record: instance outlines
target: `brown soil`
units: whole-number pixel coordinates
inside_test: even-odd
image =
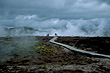
[[[84,50],[98,53],[103,54],[110,55],[110,37],[59,37],[57,41],[58,42],[70,45],[71,46],[73,46],[79,49],[80,49]]]
[[[50,43],[51,42],[47,42],[53,37],[36,37],[39,42],[36,46],[35,44],[35,49],[36,47],[39,49],[32,51],[31,55],[30,53],[25,55],[21,57],[21,55],[17,54],[13,54],[13,57],[5,61],[0,64],[0,73],[10,73],[14,72],[21,73],[109,73],[110,71],[110,59],[95,57],[89,55],[83,54],[77,52],[71,51],[64,47]],[[89,39],[91,38],[87,38],[81,37],[83,38],[75,37],[59,37],[57,41],[67,44],[72,45],[72,46],[77,44],[75,43],[80,40],[78,40],[79,39]],[[4,40],[9,40],[9,38],[8,38]],[[77,40],[75,41],[75,39],[77,39]],[[4,39],[3,37],[2,39]],[[74,41],[72,41],[73,39]]]

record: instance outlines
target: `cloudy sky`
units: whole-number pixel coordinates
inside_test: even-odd
[[[17,15],[15,14],[22,15],[38,15],[39,17],[50,18],[59,18],[66,19],[81,18],[99,18],[110,17],[110,7],[109,3],[110,5],[110,0],[0,0],[0,11],[2,15],[2,13],[7,14],[5,13],[12,15]]]
[[[77,35],[76,31],[82,35],[88,34],[86,33],[85,32],[85,31],[90,33],[93,34],[95,33],[97,35],[104,35],[104,32],[109,32],[109,26],[108,28],[110,21],[110,0],[0,0],[0,26],[29,26],[37,28],[46,29],[52,29],[49,31],[60,32],[59,34],[60,34],[65,31],[67,33],[63,33],[66,35],[70,35],[73,30],[76,32],[72,33]],[[99,31],[103,31],[103,33],[99,33]],[[83,31],[82,31],[80,30],[84,30],[84,33]],[[89,33],[88,35],[90,35]]]

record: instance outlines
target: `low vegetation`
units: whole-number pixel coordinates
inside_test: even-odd
[[[38,41],[39,42],[34,41],[26,40],[26,42],[19,41],[20,38],[16,39],[15,38],[13,42],[12,39],[14,38],[12,38],[6,42],[4,42],[0,43],[1,46],[2,44],[3,49],[0,49],[1,50],[5,52],[1,54],[0,57],[2,61],[0,64],[0,71],[1,73],[14,72],[24,73],[31,72],[31,73],[34,72],[39,73],[37,72],[46,73],[50,72],[53,73],[57,73],[62,72],[62,73],[66,72],[73,73],[85,73],[83,72],[88,71],[89,73],[96,72],[94,73],[100,72],[98,73],[103,72],[103,73],[107,71],[109,72],[109,66],[104,66],[105,64],[102,63],[106,63],[103,58],[103,61],[105,62],[101,62],[101,58],[99,59],[97,59],[94,57],[83,54],[77,52],[71,51],[64,47],[50,43],[51,42],[47,42],[53,37],[36,37]],[[67,40],[65,43],[67,43],[69,39],[65,39]],[[108,59],[107,64],[108,65],[109,64],[109,60]],[[8,47],[5,47],[7,43]],[[17,41],[17,42],[14,41],[18,40]],[[72,44],[74,43],[72,42],[71,42]],[[91,70],[94,69],[94,71]],[[36,40],[35,37],[34,39]],[[33,39],[32,37],[31,39]],[[64,40],[63,38],[62,40]]]

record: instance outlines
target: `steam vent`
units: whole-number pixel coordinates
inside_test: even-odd
[[[110,0],[0,0],[0,73],[110,73]]]

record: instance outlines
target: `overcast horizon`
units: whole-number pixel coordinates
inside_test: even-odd
[[[110,36],[110,0],[0,0],[0,36],[3,35],[7,34],[6,33],[5,29],[2,27],[31,27],[37,29],[39,29],[43,31],[48,31],[45,33],[46,32],[41,32],[43,33],[37,31],[34,33],[32,34],[39,35],[45,35],[48,33],[51,35],[56,32],[57,33],[60,35],[66,36],[67,35],[74,36],[72,35],[81,36]]]

